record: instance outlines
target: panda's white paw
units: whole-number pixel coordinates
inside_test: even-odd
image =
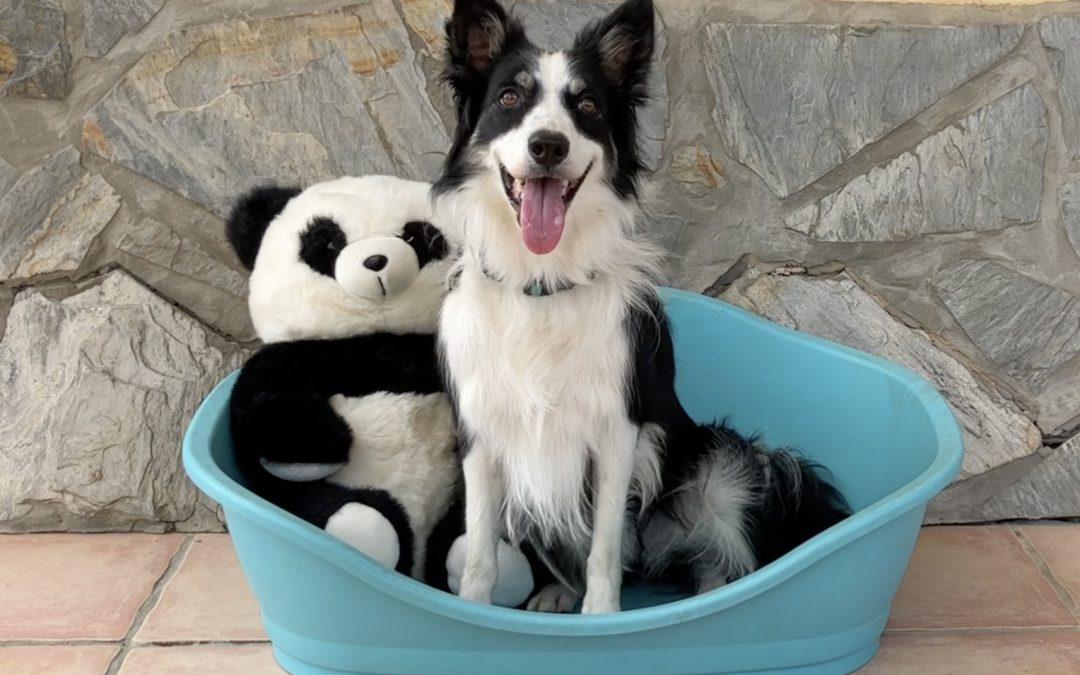
[[[391,569],[395,569],[400,557],[400,544],[396,529],[378,510],[366,505],[354,501],[343,506],[329,518],[324,529],[328,532],[356,548],[377,562]]]
[[[497,547],[497,580],[493,590],[491,600],[492,604],[507,607],[517,607],[527,600],[534,587],[534,581],[529,561],[522,552],[505,541],[500,540]],[[448,553],[446,562],[448,587],[455,594],[460,594],[461,582],[464,573],[466,548],[465,543],[465,536],[461,535],[453,543]]]
[[[454,541],[449,550],[446,558],[447,580],[449,590],[456,595],[460,595],[461,582],[463,577],[466,557],[466,540],[465,535],[461,535]]]
[[[527,606],[528,611],[556,613],[570,613],[581,598],[580,594],[564,586],[560,583],[554,582],[546,586],[530,599]]]
[[[517,607],[527,600],[534,587],[534,581],[531,567],[527,558],[518,548],[512,546],[508,543],[500,540],[497,549],[497,563],[498,575],[492,598],[493,604],[506,607]]]
[[[274,462],[261,457],[260,463],[265,470],[273,476],[282,480],[297,482],[310,482],[323,479],[338,471],[345,464],[307,463],[296,463]]]

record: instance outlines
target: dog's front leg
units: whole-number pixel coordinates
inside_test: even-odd
[[[634,459],[638,430],[629,420],[621,420],[607,437],[607,442],[595,450],[594,520],[591,547],[587,562],[586,589],[581,613],[606,613],[619,611],[622,576],[622,542],[629,488],[633,471]]]
[[[465,483],[465,508],[466,528],[465,537],[466,557],[459,597],[488,604],[492,602],[492,593],[497,580],[497,547],[500,537],[499,516],[502,506],[504,490],[503,480],[494,456],[481,444],[474,442],[463,459],[463,472]]]

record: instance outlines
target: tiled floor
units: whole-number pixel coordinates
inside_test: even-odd
[[[235,675],[279,673],[260,625],[256,604],[245,583],[226,535],[0,535],[0,672],[4,675],[181,675],[192,674]],[[914,675],[1055,675],[1080,674],[1080,525],[1043,525],[929,528],[923,532],[901,589],[878,657],[860,673]]]

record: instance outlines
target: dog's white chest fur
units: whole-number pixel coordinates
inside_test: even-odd
[[[510,536],[522,521],[540,529],[538,534],[585,546],[590,538],[584,495],[590,453],[604,453],[612,422],[626,418],[626,384],[629,350],[624,324],[626,309],[617,289],[600,282],[538,298],[524,295],[520,289],[494,283],[476,273],[465,272],[458,290],[450,295],[443,309],[440,337],[456,394],[460,420],[475,441],[493,454],[501,470],[505,489],[505,514]]]

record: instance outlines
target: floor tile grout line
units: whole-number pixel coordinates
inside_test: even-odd
[[[0,639],[0,648],[9,647],[73,647],[106,646],[119,647],[123,644],[123,640],[94,639],[15,639],[6,640]],[[257,639],[251,638],[241,639],[191,639],[138,641],[133,644],[138,647],[149,646],[167,647],[202,646],[259,645],[270,644],[270,640],[266,638]]]
[[[939,636],[958,635],[992,635],[1036,633],[1080,633],[1080,626],[1074,625],[1041,625],[1037,626],[1020,627],[1006,626],[974,627],[909,628],[889,628],[884,631],[883,635],[934,635]]]
[[[1010,531],[1020,544],[1029,558],[1033,561],[1041,576],[1046,580],[1067,610],[1076,618],[1080,620],[1080,607],[1067,589],[1053,573],[1052,568],[1034,543],[1026,537],[1022,530],[1021,526],[1010,526]]]
[[[0,648],[5,647],[75,647],[98,646],[107,646],[120,647],[121,640],[99,639],[11,639],[9,640],[0,640]]]
[[[271,644],[268,639],[243,639],[233,640],[210,639],[206,640],[187,640],[165,641],[161,640],[147,641],[140,641],[136,644],[139,648],[146,647],[177,648],[192,647],[222,647],[245,646],[262,646]]]
[[[135,635],[144,623],[147,617],[156,605],[165,586],[174,576],[194,543],[196,535],[188,533],[170,559],[164,571],[158,578],[136,613],[127,632],[120,643],[120,648],[105,671],[105,675],[116,675],[133,644]]]

